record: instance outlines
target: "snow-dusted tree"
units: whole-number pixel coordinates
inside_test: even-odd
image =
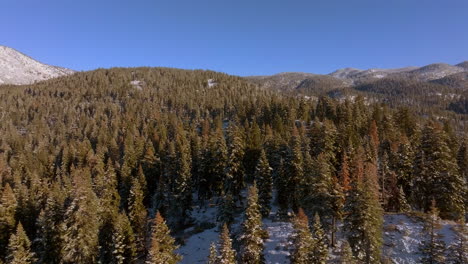
[[[258,187],[259,193],[259,200],[260,210],[263,217],[267,217],[270,213],[271,209],[272,189],[272,169],[269,164],[266,154],[264,150],[262,150],[256,167],[254,177]]]
[[[362,163],[362,150],[358,150],[354,164],[353,173],[353,185],[345,205],[346,216],[344,220],[344,226],[345,232],[354,254],[357,259],[367,264],[380,262],[380,253],[382,241],[383,211],[380,204],[378,190],[377,168],[374,163],[370,162]]]
[[[242,188],[244,188],[245,183],[244,180],[245,171],[243,162],[245,153],[245,146],[241,131],[236,125],[230,124],[228,131],[228,156],[226,170],[226,174],[225,191],[232,193],[234,199],[239,200],[240,198],[240,192]]]
[[[183,258],[174,251],[179,247],[175,245],[175,241],[170,235],[170,231],[165,221],[158,211],[157,212],[152,228],[150,247],[148,251],[146,262],[148,264],[176,264]]]
[[[236,264],[236,253],[234,249],[232,247],[232,241],[230,237],[229,230],[226,224],[224,224],[220,235],[219,244],[219,254],[217,264]]]
[[[31,251],[31,243],[26,234],[21,223],[19,223],[17,227],[16,233],[11,235],[8,246],[6,259],[7,263],[12,264],[25,264],[34,263],[35,259],[34,255]]]
[[[133,263],[136,256],[136,246],[134,234],[129,220],[125,213],[120,213],[114,220],[113,232],[112,237],[112,263],[119,264],[129,263]]]
[[[73,198],[65,213],[65,218],[61,226],[62,234],[62,263],[94,263],[99,252],[98,243],[99,226],[98,205],[98,200],[91,188],[91,183],[89,171],[85,169],[83,170],[74,170],[73,172],[75,189],[73,193]]]
[[[439,219],[439,212],[436,206],[435,200],[433,200],[430,211],[427,215],[425,221],[424,229],[425,238],[422,245],[420,249],[422,254],[421,263],[426,264],[440,264],[445,263],[446,259],[445,252],[445,244],[441,236],[438,232],[440,228]]]
[[[291,253],[291,264],[311,264],[311,254],[313,247],[313,238],[311,233],[309,229],[309,222],[308,218],[304,212],[300,207],[298,212],[293,221],[294,231],[291,237],[292,242]]]
[[[327,244],[325,232],[323,231],[319,215],[317,214],[316,213],[314,220],[312,235],[313,240],[310,261],[311,264],[323,264],[327,263],[328,257],[328,246]]]
[[[419,208],[425,211],[430,209],[432,199],[435,199],[438,207],[443,218],[460,219],[464,214],[466,187],[465,179],[461,176],[457,167],[457,162],[455,156],[447,143],[447,135],[437,123],[430,121],[425,126],[422,131],[421,142],[415,163],[415,178],[414,183],[415,197]]]
[[[247,203],[247,207],[245,213],[245,218],[242,224],[242,234],[240,238],[241,244],[241,252],[242,263],[251,264],[259,264],[264,262],[263,250],[264,248],[263,234],[264,232],[262,228],[262,217],[260,213],[260,207],[258,203],[258,191],[255,184],[249,188]]]
[[[210,245],[209,254],[207,262],[207,264],[217,264],[218,258],[218,254],[217,249],[215,243],[212,242]]]
[[[346,240],[344,240],[341,244],[339,257],[338,258],[338,264],[356,264],[357,262],[354,256],[353,255],[351,248],[348,241]]]
[[[10,236],[14,231],[15,225],[16,224],[15,215],[18,204],[14,193],[9,184],[7,183],[3,189],[1,193],[0,204],[0,256],[3,256],[7,247]]]
[[[140,182],[136,177],[132,181],[132,185],[130,191],[129,200],[128,205],[129,203],[129,218],[135,238],[139,254],[144,254],[145,250],[145,236],[147,228],[147,211],[143,203],[144,198],[143,193]]]
[[[221,204],[218,206],[217,219],[218,222],[224,224],[224,223],[230,226],[234,220],[235,204],[235,203],[231,194],[229,193],[222,197]]]
[[[300,184],[302,180],[303,174],[303,157],[301,147],[301,138],[295,126],[294,125],[291,134],[291,138],[289,144],[289,150],[288,150],[284,165],[285,171],[285,175],[283,175],[287,177],[287,189],[286,187],[290,207],[295,211],[298,211],[300,199],[299,196],[300,195],[299,190]]]

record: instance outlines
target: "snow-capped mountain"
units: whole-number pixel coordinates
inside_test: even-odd
[[[11,48],[4,46],[0,46],[0,84],[28,84],[57,77],[74,73],[76,71],[60,67],[44,64],[33,59]]]
[[[331,76],[340,79],[348,80],[353,83],[375,79],[379,79],[387,77],[392,77],[409,78],[424,81],[428,81],[442,78],[454,74],[466,71],[468,71],[467,62],[455,65],[451,65],[443,63],[436,63],[421,67],[409,67],[393,69],[373,69],[363,70],[352,68],[348,68],[340,69],[329,74]]]

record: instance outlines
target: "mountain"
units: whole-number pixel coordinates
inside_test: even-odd
[[[269,76],[250,76],[245,78],[265,88],[271,88],[284,91],[294,91],[299,88],[301,88],[306,80],[312,80],[312,83],[317,84],[317,79],[323,83],[326,79],[326,85],[329,86],[332,82],[334,87],[338,87],[345,86],[352,87],[386,78],[397,79],[405,79],[424,82],[438,80],[452,75],[468,73],[468,61],[455,65],[451,65],[443,63],[437,63],[428,65],[421,67],[416,67],[412,66],[408,67],[391,69],[369,69],[365,70],[354,68],[347,68],[339,69],[329,74],[324,75],[309,73],[295,73],[297,72],[282,73]]]
[[[60,67],[44,64],[14,49],[4,46],[0,46],[0,84],[30,84],[35,82],[66,75],[72,74],[76,71]]]

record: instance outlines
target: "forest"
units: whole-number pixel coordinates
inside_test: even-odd
[[[179,250],[186,242],[189,229],[194,234],[210,229],[218,230],[219,237],[211,242],[204,264],[266,263],[265,241],[269,235],[262,224],[264,220],[289,222],[294,227],[289,239],[288,262],[298,264],[333,263],[396,263],[383,251],[384,215],[403,214],[423,221],[425,235],[419,249],[420,263],[468,263],[468,232],[465,222],[468,203],[468,153],[466,132],[448,116],[424,114],[413,105],[389,104],[359,96],[349,100],[336,100],[326,95],[310,98],[263,88],[243,78],[206,70],[183,70],[167,68],[112,68],[84,72],[27,85],[0,85],[0,263],[26,264],[31,263],[120,263],[176,264],[184,260]],[[453,222],[456,238],[448,245],[437,231],[441,220]],[[215,208],[217,221],[198,224],[194,208]],[[394,94],[409,92],[396,89],[391,91],[384,85],[362,85],[357,90]],[[466,99],[461,98],[459,102],[449,106],[461,115],[466,114]],[[424,90],[424,86],[414,85],[414,91]],[[340,253],[332,257],[331,251]]]

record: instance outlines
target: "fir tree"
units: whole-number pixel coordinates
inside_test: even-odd
[[[170,231],[167,226],[165,221],[158,211],[157,213],[152,227],[151,242],[146,261],[147,264],[175,264],[181,261],[182,257],[174,252],[178,248],[175,244],[175,240],[170,236]]]
[[[314,242],[312,235],[309,230],[308,219],[301,207],[298,212],[293,221],[294,231],[291,238],[292,242],[291,255],[291,263],[296,264],[310,264],[312,260],[311,259],[311,253],[314,246],[313,242]]]
[[[247,207],[245,213],[245,218],[242,224],[242,234],[240,238],[242,246],[240,251],[242,258],[242,263],[253,264],[257,264],[264,263],[264,259],[263,252],[264,247],[262,223],[262,218],[260,212],[260,207],[258,203],[258,191],[255,184],[249,188],[249,192],[247,200]]]
[[[98,254],[98,240],[99,228],[98,205],[98,200],[94,192],[92,191],[91,186],[89,171],[73,170],[75,188],[73,198],[65,213],[65,218],[61,226],[62,234],[62,263],[94,263]]]
[[[224,195],[222,199],[221,203],[218,207],[217,220],[220,223],[227,224],[225,225],[229,226],[234,222],[235,203],[231,194],[229,193],[225,195]]]
[[[421,247],[421,252],[423,256],[421,259],[421,264],[440,264],[445,263],[446,259],[445,254],[445,244],[437,232],[439,228],[439,212],[435,205],[437,203],[433,200],[431,207],[431,209],[426,218],[424,229],[425,235],[426,236]]]
[[[7,183],[3,189],[1,194],[0,207],[0,257],[4,256],[6,247],[7,249],[8,241],[10,236],[14,230],[16,223],[15,215],[17,207],[17,201],[14,193],[9,184]]]
[[[242,136],[238,128],[234,125],[230,125],[228,129],[228,156],[226,170],[226,180],[225,189],[227,192],[231,192],[233,196],[236,200],[240,200],[240,193],[241,189],[245,186],[244,177],[244,166],[243,161],[245,153],[245,148]]]
[[[455,158],[447,144],[447,136],[439,125],[432,122],[428,122],[422,131],[421,144],[415,163],[415,177],[414,186],[415,192],[414,196],[418,203],[419,208],[428,212],[433,198],[436,202],[443,218],[460,219],[464,214],[466,188],[466,184],[460,175],[457,166]]]
[[[346,240],[344,241],[343,241],[340,248],[340,252],[339,256],[338,261],[339,264],[355,264],[357,263],[355,257],[354,257],[350,246],[347,240]]]
[[[312,236],[312,247],[311,254],[310,258],[311,264],[323,264],[327,263],[328,257],[328,248],[326,238],[326,236],[322,228],[319,215],[317,214],[316,213],[314,220]]]
[[[144,253],[144,245],[147,223],[147,211],[143,204],[144,196],[143,198],[143,193],[141,189],[140,182],[137,178],[134,178],[132,186],[130,191],[129,202],[129,214],[128,212],[130,222],[135,236],[135,241],[138,246],[139,252],[140,254]]]
[[[219,244],[218,246],[219,250],[219,254],[217,264],[236,264],[236,253],[234,249],[232,247],[232,240],[231,240],[228,228],[226,224],[224,224],[220,235]]]
[[[14,264],[25,264],[34,263],[35,259],[34,255],[31,251],[31,243],[26,234],[21,223],[19,223],[17,227],[16,233],[11,235],[8,246],[6,259],[7,263]]]
[[[127,217],[125,213],[120,213],[115,219],[113,230],[112,239],[112,263],[120,264],[129,263],[133,263],[136,256],[136,245],[133,231],[130,222]]]
[[[272,169],[269,164],[264,150],[261,150],[260,157],[257,164],[254,177],[256,182],[258,186],[259,194],[259,200],[260,210],[263,217],[268,217],[270,213],[271,209],[272,189]]]
[[[303,174],[303,160],[301,148],[301,140],[298,132],[295,126],[293,128],[289,146],[289,150],[285,162],[285,168],[287,180],[287,192],[289,196],[289,204],[295,212],[299,207],[299,195],[298,188],[302,180]]]
[[[207,264],[217,264],[218,260],[218,254],[217,249],[215,243],[212,242],[210,245],[209,254]]]
[[[353,185],[352,189],[346,203],[345,209],[346,213],[344,224],[345,231],[349,242],[357,259],[367,264],[374,263],[379,263],[380,259],[380,250],[382,243],[383,210],[380,205],[378,192],[377,169],[373,163],[367,162],[363,167],[362,160],[362,154],[357,154],[354,166]]]

